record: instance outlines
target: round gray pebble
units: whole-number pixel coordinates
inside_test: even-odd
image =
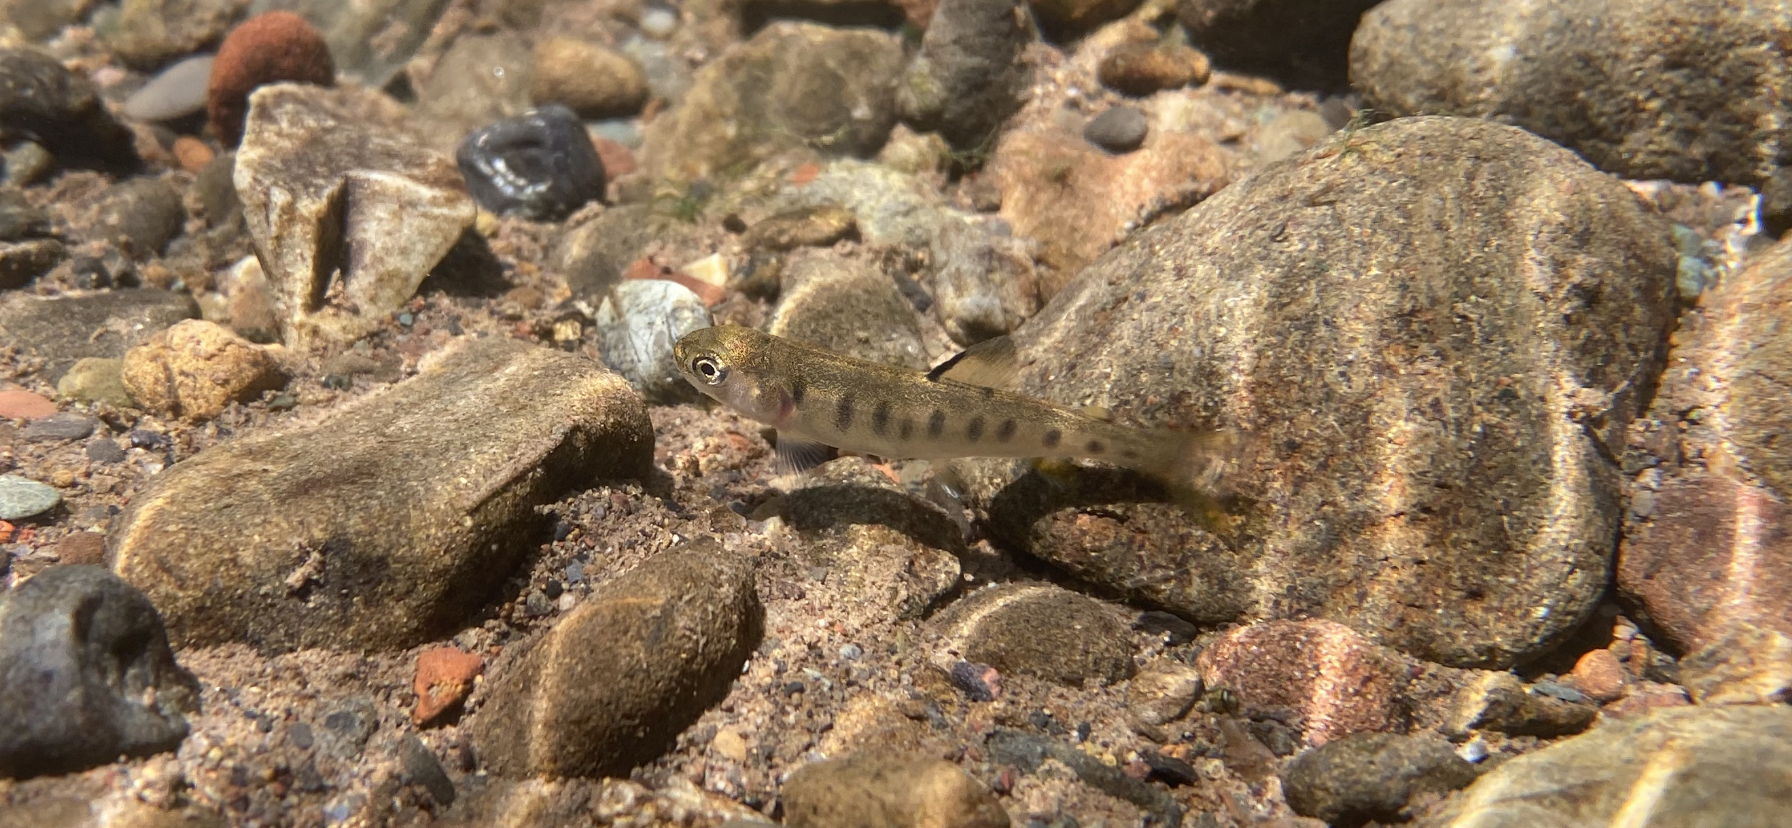
[[[1086,141],[1112,152],[1125,153],[1137,149],[1144,141],[1148,128],[1146,116],[1141,110],[1130,106],[1117,106],[1106,111],[1086,124],[1083,135]]]
[[[31,442],[80,440],[93,433],[96,423],[94,419],[72,412],[61,412],[29,423],[21,432],[24,439]]]
[[[61,501],[60,495],[51,486],[11,474],[0,476],[0,520],[17,520],[42,514],[56,507]]]

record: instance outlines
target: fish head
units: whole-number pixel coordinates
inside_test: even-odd
[[[768,352],[771,337],[754,329],[740,326],[715,326],[694,331],[680,338],[674,345],[674,356],[680,372],[699,391],[728,405],[747,416],[765,423],[776,423],[789,416],[791,403],[779,384],[773,381],[774,372]]]

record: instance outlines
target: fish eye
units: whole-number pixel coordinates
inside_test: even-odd
[[[693,371],[704,380],[707,384],[716,385],[722,382],[726,377],[728,370],[712,357],[702,356],[693,361],[692,366]]]

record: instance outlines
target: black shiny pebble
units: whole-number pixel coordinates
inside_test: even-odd
[[[964,661],[958,661],[952,667],[949,673],[949,681],[964,693],[969,700],[981,702],[993,701],[1000,693],[998,672],[987,665]]]
[[[482,206],[496,213],[546,221],[561,219],[591,201],[602,199],[606,182],[604,167],[579,118],[569,109],[559,104],[536,108],[517,117],[501,120],[470,133],[457,151],[457,162],[473,198]]]

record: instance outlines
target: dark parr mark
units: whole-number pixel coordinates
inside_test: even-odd
[[[844,431],[850,428],[854,415],[854,395],[848,391],[839,400],[836,412],[835,425],[838,430]]]
[[[1017,428],[1017,422],[1013,419],[1007,419],[999,425],[996,434],[998,442],[1007,442],[1015,435]]]
[[[1128,459],[1137,459],[1138,453],[1134,449],[1128,448],[1122,450],[1122,456]]]
[[[1106,445],[1099,440],[1091,440],[1086,443],[1085,447],[1088,452],[1092,454],[1102,454],[1106,449]]]
[[[874,410],[872,418],[872,428],[875,435],[883,436],[887,433],[891,414],[891,404],[887,401],[880,401]]]
[[[1045,432],[1042,438],[1042,444],[1048,448],[1057,446],[1061,440],[1062,436],[1061,431],[1057,429],[1052,429]]]
[[[790,391],[790,398],[794,404],[802,404],[806,396],[806,383],[801,378],[793,379]]]
[[[912,436],[914,427],[914,423],[912,418],[908,416],[904,416],[900,423],[898,437],[900,441],[908,441]]]
[[[984,431],[985,421],[981,415],[973,418],[967,426],[966,431],[966,435],[969,441],[976,442],[980,440]]]
[[[928,424],[928,435],[934,437],[938,437],[942,435],[945,427],[947,417],[943,410],[936,409],[931,413]]]

